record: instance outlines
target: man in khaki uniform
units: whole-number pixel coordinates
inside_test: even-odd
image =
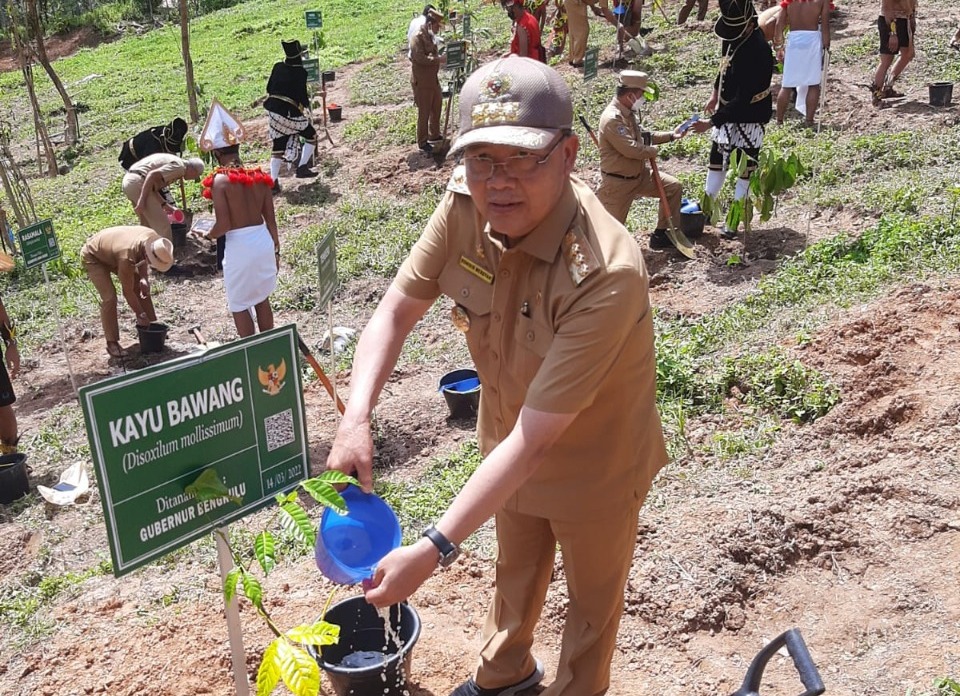
[[[456,559],[457,545],[495,514],[498,544],[495,592],[485,628],[479,668],[451,696],[513,695],[543,679],[543,668],[531,653],[533,638],[560,545],[569,596],[568,616],[555,679],[541,696],[591,696],[605,693],[623,604],[623,589],[634,551],[639,509],[666,456],[655,400],[655,360],[647,275],[641,252],[627,231],[607,213],[589,188],[572,176],[579,144],[572,131],[573,109],[567,84],[552,68],[531,59],[512,56],[482,66],[469,77],[460,96],[461,131],[451,153],[464,152],[467,194],[450,191],[445,195],[359,340],[353,366],[350,399],[327,462],[329,468],[356,474],[365,490],[372,488],[370,415],[409,332],[442,293],[453,300],[451,319],[466,339],[483,387],[478,416],[478,438],[484,459],[449,508],[418,542],[386,555],[365,589],[367,601],[381,608],[409,597],[438,567]]]
[[[136,318],[136,324],[146,326],[157,320],[150,292],[148,265],[160,272],[168,271],[174,260],[172,242],[162,238],[152,229],[140,226],[119,226],[105,229],[87,239],[80,251],[84,267],[100,297],[100,316],[108,353],[111,357],[121,357],[126,354],[119,344],[119,329],[117,313],[117,294],[110,274],[118,275],[123,296]]]
[[[440,28],[443,15],[434,9],[428,9],[425,23],[414,37],[410,47],[410,58],[412,65],[411,83],[418,112],[417,123],[417,142],[420,149],[428,154],[441,142],[440,129],[440,120],[442,105],[442,93],[438,77],[439,69],[445,62],[445,56],[440,56],[434,37]]]
[[[678,132],[650,132],[642,129],[638,113],[644,99],[644,93],[649,90],[647,73],[625,69],[619,74],[615,97],[603,112],[599,126],[599,138],[602,180],[596,195],[613,217],[624,224],[632,202],[639,197],[660,198],[656,183],[652,178],[648,160],[658,155],[657,145],[673,141],[683,136]],[[675,225],[679,224],[682,187],[678,180],[670,176],[660,174],[669,205],[669,211],[660,202],[657,226],[648,241],[652,249],[670,248],[671,244],[666,232],[671,214]]]
[[[122,189],[127,198],[132,202],[141,225],[152,229],[165,239],[172,240],[172,229],[166,214],[171,209],[161,194],[163,189],[180,179],[198,180],[202,175],[205,165],[201,159],[195,158],[184,160],[175,155],[164,153],[157,153],[143,158],[132,165],[124,176],[122,182]]]
[[[596,0],[564,0],[564,7],[566,11],[568,24],[567,29],[570,42],[569,55],[569,64],[574,67],[582,67],[589,37],[589,25],[587,7],[595,5]]]

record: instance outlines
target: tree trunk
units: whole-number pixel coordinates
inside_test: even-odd
[[[37,10],[36,0],[26,0],[26,18],[28,31],[33,34],[37,58],[54,85],[63,101],[66,115],[65,120],[64,141],[67,148],[76,145],[79,135],[79,127],[77,113],[74,105],[62,82],[52,66],[45,49],[43,31]]]
[[[57,177],[58,169],[55,152],[47,131],[35,89],[31,59],[28,48],[25,44],[25,38],[22,32],[24,27],[19,22],[17,17],[11,14],[11,23],[9,33],[12,46],[16,54],[26,85],[32,108],[38,144],[38,167],[42,176],[43,168],[39,148],[42,143],[48,168],[47,175],[51,177]]]
[[[197,104],[196,91],[193,70],[192,60],[190,55],[189,42],[189,13],[187,0],[179,0],[182,54],[184,63],[188,101],[191,122],[196,124],[199,120],[199,113]]]

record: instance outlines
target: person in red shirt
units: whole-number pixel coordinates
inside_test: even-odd
[[[514,24],[514,32],[508,55],[517,55],[534,59],[546,63],[546,55],[541,43],[540,27],[538,21],[531,13],[527,12],[520,0],[501,0],[501,4]]]

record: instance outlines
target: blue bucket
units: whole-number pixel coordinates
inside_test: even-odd
[[[441,378],[439,384],[439,389],[442,393],[448,406],[452,418],[459,419],[475,417],[479,403],[481,385],[476,370],[472,369],[459,369],[448,373]]]
[[[347,515],[340,515],[330,508],[325,509],[321,517],[315,550],[315,559],[318,569],[329,579],[340,584],[351,585],[372,577],[377,563],[390,551],[401,546],[401,531],[399,521],[393,510],[379,496],[364,493],[359,487],[349,486],[341,493],[348,509]]]

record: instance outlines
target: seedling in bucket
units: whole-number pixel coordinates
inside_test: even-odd
[[[214,532],[226,543],[235,566],[227,575],[224,582],[224,592],[227,602],[240,593],[249,600],[276,638],[265,648],[258,671],[256,687],[258,696],[266,696],[272,693],[281,680],[295,696],[318,696],[320,689],[320,670],[317,662],[304,646],[316,648],[336,643],[339,638],[340,628],[324,620],[302,624],[284,632],[276,625],[265,606],[264,587],[249,558],[253,557],[265,578],[277,565],[275,536],[266,528],[255,535],[252,549],[241,555],[231,543],[228,535],[221,530]],[[316,477],[302,481],[295,490],[275,495],[277,507],[275,519],[286,532],[306,552],[316,545],[315,527],[299,500],[298,490],[302,489],[324,507],[347,513],[345,501],[336,489],[337,485],[358,484],[354,478],[336,471],[326,471]],[[193,483],[187,486],[185,493],[202,501],[229,497],[228,491],[214,468],[208,468]]]

